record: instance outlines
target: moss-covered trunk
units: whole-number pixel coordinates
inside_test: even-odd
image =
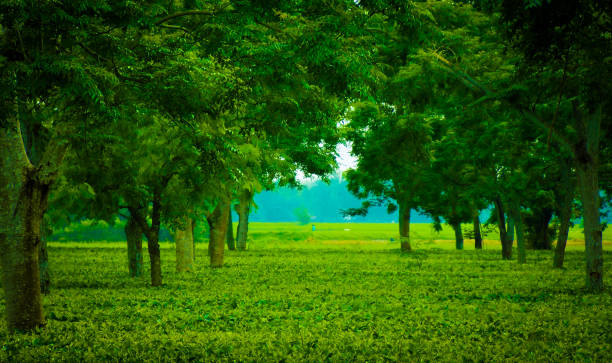
[[[408,252],[412,250],[410,240],[410,222],[411,208],[403,203],[399,206],[399,229],[401,248],[401,252]]]
[[[248,232],[249,217],[250,211],[253,195],[250,191],[244,190],[241,194],[239,198],[239,202],[236,207],[239,218],[237,230],[237,246],[238,250],[246,250],[247,246]]]
[[[42,232],[38,255],[39,255],[39,265],[40,283],[40,287],[41,293],[46,295],[50,293],[51,282],[50,277],[48,257],[47,242],[46,236],[44,232]]]
[[[227,245],[229,250],[233,250],[232,251],[236,249],[236,245],[233,232],[233,222],[232,217],[231,208],[230,206],[230,211],[228,219],[228,224],[226,238]]]
[[[498,196],[494,201],[496,212],[497,213],[498,227],[500,235],[500,239],[502,246],[502,259],[510,260],[512,256],[512,242],[507,234],[505,216],[503,203]]]
[[[2,268],[2,285],[5,296],[5,307],[8,329],[28,331],[44,325],[39,266],[39,246],[41,242],[41,227],[48,200],[49,187],[53,179],[46,167],[50,164],[51,160],[44,160],[45,164],[39,168],[33,166],[28,159],[23,142],[19,123],[16,119],[6,120],[6,126],[0,129],[0,261]]]
[[[229,220],[228,215],[230,211],[230,203],[229,199],[220,199],[218,202],[214,210],[207,218],[209,224],[210,230],[209,246],[210,266],[213,268],[217,268],[222,267],[223,263],[225,242]]]
[[[178,224],[175,230],[174,236],[176,251],[176,269],[178,273],[189,272],[194,272],[194,251],[192,219],[186,215]]]
[[[584,137],[577,145],[575,149],[576,168],[583,209],[585,244],[586,272],[586,289],[595,292],[600,292],[604,290],[603,273],[602,229],[599,210],[601,205],[599,191],[600,191],[598,178],[600,133],[603,106],[599,105],[595,113],[586,117],[580,117],[578,125],[584,129],[579,130],[579,135]]]
[[[602,230],[599,211],[600,207],[600,201],[597,169],[594,163],[584,163],[577,168],[577,172],[583,207],[584,230],[585,242],[586,274],[586,288],[596,292],[604,290],[603,274]]]
[[[128,266],[130,277],[140,277],[142,274],[143,261],[142,246],[142,229],[133,217],[130,217],[127,222],[124,229],[126,235],[128,258]]]
[[[11,199],[4,199],[0,220],[2,230],[0,234],[0,247],[2,251],[0,258],[2,265],[2,285],[5,295],[6,316],[9,329],[14,329],[26,331],[44,325],[39,264],[39,246],[41,242],[40,227],[42,221],[41,198],[46,198],[46,192],[30,180],[24,180],[18,188],[23,192]],[[6,193],[1,193],[4,198]]]
[[[475,249],[482,249],[482,238],[480,224],[480,219],[479,212],[477,209],[474,214],[473,221],[474,236],[475,242]]]
[[[456,244],[456,249],[459,250],[463,250],[464,241],[463,234],[461,228],[461,223],[454,223],[452,226],[455,234]]]

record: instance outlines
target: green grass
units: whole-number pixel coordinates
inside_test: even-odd
[[[314,223],[316,231],[312,232],[311,224],[301,226],[294,223],[251,223],[249,227],[249,235],[254,241],[254,246],[261,248],[275,248],[279,245],[284,245],[288,242],[303,241],[311,241],[320,242],[327,245],[361,242],[368,244],[372,242],[386,242],[392,245],[391,239],[397,242],[399,238],[397,224],[360,223],[356,224],[324,223]],[[444,225],[442,231],[435,232],[431,224],[411,224],[411,238],[412,244],[415,249],[437,247],[455,249],[455,239],[454,232],[451,227]],[[584,240],[582,228],[575,227],[570,230],[568,245],[568,250],[584,250]],[[485,237],[484,249],[501,249],[498,232],[495,227]],[[606,229],[603,234],[604,248],[612,250],[612,229]],[[473,240],[465,239],[465,249],[474,249]],[[472,225],[462,225],[464,231],[472,230]]]
[[[447,230],[436,236],[428,232],[429,227],[413,226],[413,243],[417,249],[409,254],[399,254],[393,225],[318,225],[314,234],[308,226],[254,223],[250,228],[253,239],[248,252],[227,251],[225,268],[213,270],[207,267],[206,244],[198,244],[197,272],[184,275],[175,274],[173,243],[162,243],[163,288],[150,288],[147,268],[143,278],[128,278],[124,243],[52,243],[49,250],[53,292],[44,298],[48,327],[34,333],[7,335],[5,323],[0,323],[0,361],[223,361],[420,361],[612,361],[612,296],[609,289],[599,296],[584,292],[584,258],[579,246],[570,246],[564,271],[551,269],[551,251],[528,251],[528,264],[500,260],[499,246],[493,240],[484,251],[453,251],[453,236]],[[4,299],[0,301],[0,314],[4,314]],[[606,262],[612,257],[607,244]],[[607,271],[604,278],[608,283],[612,277]]]

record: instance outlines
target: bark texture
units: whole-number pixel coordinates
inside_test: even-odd
[[[210,230],[209,248],[210,264],[211,268],[217,268],[222,267],[223,263],[225,241],[227,232],[230,208],[230,201],[223,199],[218,202],[214,210],[207,218],[209,224]]]
[[[151,227],[147,223],[145,217],[141,209],[131,206],[128,207],[131,214],[137,222],[147,239],[147,243],[150,262],[151,286],[162,286],[162,275],[160,251],[159,240],[159,233],[161,225],[161,192],[160,188],[154,188],[153,197],[151,217]]]
[[[411,208],[407,206],[402,204],[399,209],[399,228],[401,248],[401,252],[409,252],[412,250],[410,240],[410,222]]]
[[[162,285],[162,275],[161,264],[160,249],[158,239],[159,232],[153,233],[151,237],[147,238],[147,242],[150,260],[151,270],[151,285],[155,287]]]
[[[482,249],[482,238],[480,226],[479,212],[477,211],[476,211],[473,218],[474,237],[475,241],[475,249]]]
[[[604,290],[603,273],[602,229],[599,211],[601,205],[599,193],[599,182],[598,178],[600,133],[602,114],[601,104],[595,114],[583,120],[584,129],[579,132],[585,136],[585,140],[576,146],[575,154],[577,167],[576,169],[583,208],[585,243],[586,273],[586,289],[595,292],[600,292]]]
[[[463,234],[461,229],[461,225],[460,223],[456,223],[451,227],[453,227],[455,235],[456,243],[456,249],[459,250],[463,250],[464,241]]]
[[[179,223],[180,227],[177,227],[175,231],[174,237],[176,249],[176,269],[178,273],[189,272],[194,272],[194,247],[193,238],[192,219],[186,215],[181,222],[180,220]]]
[[[247,249],[248,227],[250,210],[253,196],[252,191],[244,190],[239,198],[239,202],[236,209],[239,217],[239,220],[237,230],[237,248],[242,251]]]
[[[500,235],[500,239],[502,246],[502,259],[510,260],[512,256],[512,242],[507,234],[505,216],[503,203],[499,197],[494,200],[495,204],[498,222],[498,227]]]
[[[233,223],[232,219],[231,206],[228,221],[228,225],[226,239],[229,251],[230,250],[234,250],[236,249],[236,245],[233,232]]]
[[[39,248],[41,241],[41,227],[47,204],[50,186],[57,176],[66,148],[56,143],[50,142],[36,167],[31,164],[23,142],[20,124],[17,119],[7,119],[5,127],[0,128],[0,252],[0,260],[2,268],[2,284],[5,295],[5,307],[8,329],[28,331],[45,324],[42,305],[39,260]]]
[[[602,291],[604,287],[603,284],[603,261],[602,238],[602,231],[599,214],[600,204],[599,198],[598,177],[596,170],[590,165],[584,165],[578,168],[578,177],[582,196],[585,240],[586,276],[586,288],[593,291]]]
[[[39,247],[39,265],[40,283],[40,287],[41,293],[46,295],[50,293],[50,287],[51,285],[48,258],[47,241],[45,234],[42,232],[41,241]]]
[[[130,277],[140,277],[142,274],[143,261],[142,246],[142,229],[133,217],[130,217],[127,222],[124,229],[126,235],[128,255],[128,266]]]

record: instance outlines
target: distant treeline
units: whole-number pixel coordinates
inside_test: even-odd
[[[363,202],[348,192],[346,181],[337,177],[332,179],[329,185],[319,180],[299,190],[290,188],[280,188],[274,191],[265,191],[256,195],[254,200],[257,207],[250,217],[253,222],[288,222],[297,221],[296,209],[306,209],[314,222],[337,223],[343,222],[364,223],[398,223],[398,211],[389,214],[386,207],[371,207],[367,216],[363,217],[358,216],[345,219],[340,211],[346,209],[360,207]],[[428,223],[432,221],[429,217],[421,214],[413,213],[411,220],[414,223]]]

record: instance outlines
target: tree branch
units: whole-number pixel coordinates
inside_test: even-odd
[[[461,78],[475,87],[483,93],[483,96],[469,105],[472,106],[491,99],[503,99],[516,110],[520,112],[525,118],[551,134],[558,142],[575,156],[576,154],[574,144],[569,141],[565,137],[555,130],[552,124],[546,122],[536,115],[534,111],[530,110],[519,104],[506,98],[500,97],[499,93],[490,90],[468,75],[464,72],[455,69],[456,67],[449,61],[437,53],[433,53],[435,57],[446,65],[444,68],[448,70],[455,75]]]
[[[205,15],[212,16],[216,15],[219,11],[223,10],[232,4],[228,2],[218,8],[214,10],[192,10],[175,13],[167,16],[155,22],[155,25],[161,25],[166,22],[173,19],[180,17],[188,16],[193,15]]]
[[[190,33],[189,29],[177,25],[173,25],[161,24],[158,26],[165,28],[171,29],[180,30],[186,33]]]

